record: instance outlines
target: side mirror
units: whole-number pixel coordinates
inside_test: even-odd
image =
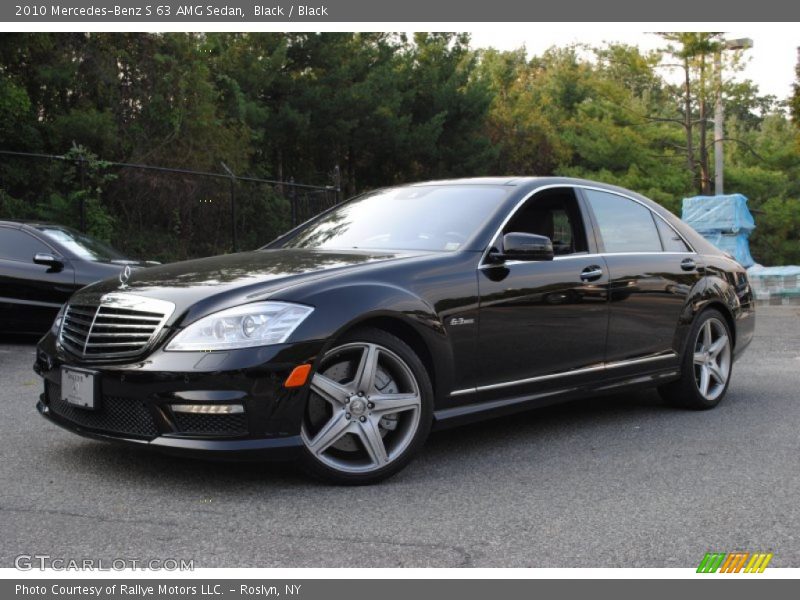
[[[551,261],[554,257],[554,252],[552,242],[548,237],[534,234],[518,232],[511,232],[504,235],[503,239],[504,253],[501,257],[505,260],[538,261]]]
[[[48,267],[54,271],[59,271],[64,268],[64,263],[53,255],[46,253],[37,253],[33,258],[33,262],[36,264]]]

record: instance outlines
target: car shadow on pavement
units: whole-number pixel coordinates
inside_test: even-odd
[[[539,444],[570,443],[567,439],[578,431],[586,432],[604,426],[637,422],[644,418],[654,418],[675,410],[663,403],[655,392],[647,391],[583,399],[432,433],[419,458],[408,468],[382,485],[424,477],[427,468],[436,471],[456,463],[468,471],[470,462],[495,455],[499,458],[510,450],[523,448],[532,453]],[[73,438],[47,450],[50,460],[63,463],[64,469],[84,471],[94,477],[127,478],[135,483],[147,485],[205,486],[209,485],[235,487],[262,484],[278,488],[292,488],[322,485],[303,474],[293,462],[249,461],[239,462],[180,457],[149,450],[78,438]]]
[[[434,433],[427,443],[425,452],[433,457],[440,454],[445,457],[457,446],[460,454],[465,457],[504,452],[514,445],[533,446],[538,444],[567,443],[569,438],[579,434],[590,436],[601,433],[602,428],[622,426],[639,427],[635,424],[644,419],[657,418],[661,415],[673,413],[677,410],[664,402],[654,389],[584,398],[526,411],[511,415],[470,424]]]

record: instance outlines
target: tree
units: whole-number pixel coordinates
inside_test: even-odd
[[[797,64],[795,69],[796,75],[795,83],[793,85],[793,95],[790,101],[790,106],[791,114],[795,125],[800,130],[800,47],[796,50],[798,51]]]
[[[83,156],[219,172],[223,161],[238,174],[327,185],[338,164],[347,194],[405,181],[486,174],[548,174],[586,177],[633,188],[679,213],[681,198],[710,188],[708,125],[716,82],[710,67],[721,37],[715,33],[666,34],[667,60],[681,68],[683,82],[676,86],[665,81],[661,52],[644,52],[623,44],[558,46],[533,57],[523,48],[508,52],[470,48],[469,35],[453,33],[261,33],[178,33],[25,33],[0,36],[0,149],[59,154],[78,146]],[[29,160],[0,155],[0,216],[47,217],[77,225],[76,202],[82,198],[90,209],[89,226],[131,253],[166,260],[228,251],[230,234],[218,225],[229,218],[229,181],[129,169],[104,169],[100,159],[82,181],[72,162]],[[800,71],[788,117],[778,99],[762,95],[751,81],[725,81],[727,178],[730,190],[745,193],[758,214],[752,252],[762,262],[795,260],[798,241],[790,224],[800,196],[800,145],[797,131]],[[287,229],[291,220],[286,187],[239,183],[236,188],[238,229],[246,247],[255,247]],[[159,248],[152,245],[154,238],[166,240]],[[738,57],[724,53],[735,64]]]
[[[684,130],[685,140],[686,165],[696,182],[698,193],[711,194],[711,177],[708,148],[708,127],[714,89],[714,78],[711,69],[711,56],[722,51],[722,34],[715,32],[660,33],[668,44],[664,51],[677,60],[684,76],[680,106],[676,107],[681,119],[666,119],[680,123]],[[698,133],[695,141],[695,127]]]

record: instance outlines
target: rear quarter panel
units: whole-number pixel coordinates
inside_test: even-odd
[[[716,308],[728,317],[733,328],[734,344],[734,358],[739,358],[752,341],[755,329],[755,306],[753,292],[745,269],[737,262],[723,255],[707,254],[702,256],[703,262],[703,277],[693,291],[687,304],[679,331],[685,336],[694,317],[707,308]]]

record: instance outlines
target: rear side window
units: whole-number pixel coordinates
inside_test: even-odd
[[[665,252],[691,252],[691,250],[676,231],[661,218],[656,217],[655,220]]]
[[[53,253],[46,245],[27,233],[17,229],[12,229],[5,227],[0,227],[0,259],[12,260],[32,263],[34,255],[38,253]]]
[[[586,189],[586,196],[597,221],[601,238],[606,252],[661,252],[662,248],[660,238],[651,211],[642,205],[629,199],[615,194]]]

